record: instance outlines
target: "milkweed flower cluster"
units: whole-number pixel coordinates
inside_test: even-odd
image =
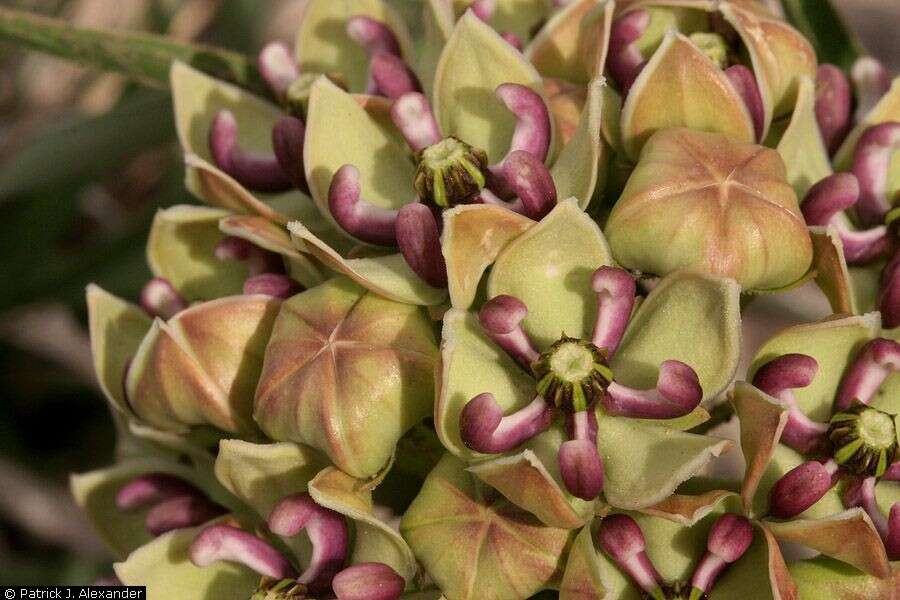
[[[900,580],[900,242],[900,87],[874,58],[860,59],[849,71],[819,62],[812,44],[786,21],[780,3],[763,0],[430,1],[422,4],[423,35],[415,39],[388,2],[308,0],[293,49],[277,41],[261,49],[257,67],[270,92],[264,98],[176,61],[170,82],[188,189],[203,203],[160,210],[149,233],[147,256],[153,276],[133,303],[91,285],[87,293],[94,367],[119,429],[117,463],[103,470],[72,476],[72,492],[118,558],[113,568],[120,583],[147,586],[150,598],[286,600],[666,599],[893,598]],[[835,316],[779,332],[760,347],[746,377],[739,371],[743,307],[754,298],[815,281]],[[733,414],[740,433],[731,439],[709,434],[711,413]],[[729,480],[712,467],[726,453],[742,453],[744,470]]]

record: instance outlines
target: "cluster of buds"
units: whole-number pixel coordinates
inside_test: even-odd
[[[896,203],[900,149],[900,85],[890,90],[880,64],[861,58],[847,76],[836,66],[819,64],[813,47],[771,0],[433,1],[422,4],[423,39],[416,40],[388,2],[308,0],[293,49],[272,42],[257,57],[266,99],[179,62],[170,69],[176,125],[185,156],[187,187],[209,207],[181,206],[159,211],[146,251],[153,275],[134,304],[91,286],[87,296],[95,370],[119,425],[120,454],[114,467],[72,478],[76,498],[118,555],[118,582],[148,586],[149,597],[273,600],[526,600],[556,592],[562,600],[639,597],[661,600],[856,596],[888,599],[900,573],[900,505],[892,495],[900,477],[896,414],[900,412],[900,215]],[[743,308],[755,297],[815,281],[841,314],[766,341],[746,378],[740,370]],[[737,441],[744,454],[744,473],[710,476]],[[794,543],[823,556],[786,563],[780,543]],[[712,413],[738,416],[740,437],[713,428]]]

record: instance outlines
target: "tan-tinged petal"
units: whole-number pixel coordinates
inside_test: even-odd
[[[559,78],[578,83],[587,83],[591,77],[588,66],[582,61],[582,51],[583,19],[600,4],[602,0],[574,0],[552,16],[525,50],[525,56],[535,67],[542,76]]]
[[[580,532],[573,543],[569,553],[564,574],[560,584],[559,595],[559,600],[602,600],[605,596],[607,590],[603,587],[601,566],[598,557],[598,551],[594,545],[591,525],[587,524]]]
[[[833,162],[836,171],[842,172],[851,170],[856,146],[860,138],[869,127],[889,121],[900,121],[900,77],[896,77],[893,81],[890,89],[879,101],[876,105],[864,118],[861,122],[857,124],[847,137],[835,156]]]
[[[806,76],[813,80],[816,76],[817,61],[814,49],[802,34],[782,20],[765,16],[759,12],[750,11],[733,3],[722,2],[719,9],[727,21],[735,28],[748,51],[764,103],[766,117],[765,123],[770,124],[772,119],[791,111],[796,102],[799,77]]]
[[[818,323],[799,325],[783,330],[769,340],[759,349],[748,372],[748,380],[752,378],[759,367],[779,356],[792,353],[802,353],[813,357],[818,365],[816,376],[809,386],[793,390],[799,409],[812,419],[824,422],[830,418],[836,393],[842,376],[858,350],[863,344],[876,335],[881,328],[877,312],[866,315],[826,320]],[[878,394],[872,404],[877,407],[885,396]]]
[[[94,284],[87,286],[86,295],[92,357],[98,383],[103,393],[114,407],[126,414],[132,414],[124,393],[125,371],[128,363],[136,352],[141,342],[151,327],[151,320],[141,308],[112,295]]]
[[[867,575],[847,564],[823,555],[812,559],[792,562],[789,567],[791,577],[796,584],[802,598],[827,598],[831,600],[896,600],[900,586],[900,571],[895,566],[892,578],[881,579]]]
[[[557,425],[529,441],[523,452],[474,464],[467,470],[497,490],[513,503],[528,511],[548,526],[569,529],[581,527],[594,516],[595,502],[582,500],[574,497],[562,486],[557,455],[559,447],[567,438],[561,427]]]
[[[810,234],[813,245],[813,267],[816,283],[828,299],[833,312],[837,314],[857,314],[859,311],[854,293],[856,287],[851,280],[851,276],[844,256],[842,243],[836,230],[832,227],[810,227]]]
[[[543,526],[535,517],[511,503],[466,472],[464,463],[448,453],[429,475],[416,499],[412,503],[401,521],[400,529],[419,561],[448,598],[455,600],[513,600],[528,597],[549,586],[560,574],[563,552],[570,540],[570,531]]]
[[[444,135],[453,135],[471,145],[485,150],[491,163],[497,162],[506,155],[517,119],[494,95],[495,88],[504,83],[515,83],[527,86],[543,96],[542,79],[532,65],[494,30],[469,11],[458,22],[444,49],[435,75],[433,98],[434,112]],[[549,161],[555,156],[554,145],[551,141]]]
[[[605,79],[595,79],[588,84],[587,96],[577,130],[563,147],[551,170],[559,198],[575,197],[580,207],[586,210],[598,185],[602,188],[601,167],[604,147],[601,134],[601,115],[604,104],[604,95]]]
[[[194,195],[212,206],[238,213],[257,214],[274,222],[286,223],[288,218],[276,208],[259,199],[227,174],[196,154],[185,153],[186,175],[186,188]],[[292,192],[285,197],[290,198],[297,197],[302,203],[311,201],[299,192]]]
[[[535,224],[532,220],[501,207],[486,205],[462,205],[443,212],[444,224],[442,236],[442,248],[447,267],[449,292],[451,305],[456,308],[467,309],[472,305],[484,272],[508,243]]]
[[[767,469],[788,419],[788,410],[776,400],[746,382],[737,382],[733,391],[731,400],[740,421],[740,443],[746,464],[746,468],[741,489],[741,496],[745,513],[751,514],[758,485]]]
[[[148,264],[154,276],[165,278],[189,301],[212,299],[241,293],[244,281],[247,276],[247,266],[241,261],[222,261],[215,254],[215,248],[224,237],[218,226],[219,220],[230,215],[228,211],[210,207],[187,205],[178,205],[157,211],[150,230],[146,251]]]
[[[743,557],[730,566],[716,583],[714,590],[715,596],[725,599],[747,597],[747,589],[757,592],[751,598],[763,600],[800,600],[798,593],[776,539],[763,524],[755,523],[753,543]]]
[[[663,427],[644,424],[639,420],[598,415],[597,445],[604,463],[605,475],[604,494],[608,503],[617,508],[638,509],[657,504],[672,494],[679,485],[697,474],[705,465],[731,448],[733,444],[728,440],[677,431]]]
[[[686,37],[675,32],[670,32],[635,81],[625,101],[622,112],[622,134],[626,153],[632,161],[637,160],[645,143],[655,132],[665,128],[684,127],[695,130],[722,133],[740,142],[753,142],[756,138],[750,113],[726,75]]]
[[[548,102],[548,106],[551,115],[554,120],[561,144],[565,146],[574,136],[581,122],[583,109],[587,98],[587,88],[583,85],[577,85],[561,79],[544,78],[544,87]]]
[[[401,253],[391,253],[386,255],[357,258],[344,258],[334,248],[318,237],[301,222],[293,221],[287,225],[295,245],[301,250],[309,253],[324,265],[337,273],[342,274],[364,287],[389,299],[404,303],[429,306],[439,305],[447,298],[447,290],[432,287],[419,278],[410,268]]]
[[[595,270],[601,266],[613,264],[607,243],[596,223],[579,208],[574,197],[561,202],[536,225],[507,245],[497,258],[488,279],[488,298],[503,294],[514,296],[526,304],[529,313],[523,325],[539,347],[546,347],[559,338],[561,331],[572,337],[589,337],[596,315],[596,293],[592,290],[590,280]]]
[[[687,527],[691,527],[709,515],[722,503],[735,498],[735,493],[725,490],[712,490],[699,495],[675,494],[652,506],[641,509],[642,513],[667,519]]]
[[[247,240],[259,247],[282,255],[287,262],[290,276],[307,288],[312,287],[324,281],[325,277],[321,266],[312,258],[299,252],[293,243],[287,229],[282,225],[256,215],[234,215],[222,219],[219,223],[219,229],[226,234]]]
[[[295,40],[295,56],[300,72],[334,74],[346,80],[352,92],[361,92],[365,90],[368,74],[368,60],[365,50],[350,38],[346,31],[346,22],[353,16],[367,16],[387,25],[398,39],[403,57],[412,58],[412,45],[405,21],[388,2],[380,0],[311,0],[306,2]]]
[[[460,436],[459,420],[464,406],[475,396],[484,392],[492,392],[498,404],[507,414],[524,406],[533,398],[535,382],[531,375],[526,373],[504,352],[485,335],[476,315],[463,310],[451,309],[445,314],[442,332],[440,368],[436,382],[438,386],[434,420],[437,434],[444,446],[453,454],[468,459],[485,457],[467,449]]]
[[[309,484],[309,493],[318,505],[337,511],[353,520],[355,529],[355,540],[349,564],[371,562],[380,562],[390,566],[407,581],[411,580],[416,572],[416,563],[412,551],[397,531],[379,519],[374,514],[370,488],[365,482],[355,479],[333,467],[326,467]]]
[[[847,563],[865,572],[880,578],[884,578],[890,576],[890,567],[885,550],[877,531],[868,516],[862,509],[855,508],[828,517],[817,519],[800,519],[783,522],[767,521],[765,525],[779,541],[800,544]]]
[[[641,159],[610,216],[605,230],[616,260],[625,267],[663,275],[682,268],[733,278],[745,289],[760,290],[779,288],[795,282],[807,273],[812,260],[812,243],[794,191],[787,182],[784,162],[776,151],[752,144],[741,143],[722,135],[683,129],[658,131],[645,146]],[[666,247],[666,252],[657,252],[661,245]]]
[[[279,300],[266,296],[233,296],[196,305],[181,312],[167,323],[156,320],[134,357],[126,379],[126,389],[129,401],[138,416],[155,427],[178,431],[194,425],[208,424],[226,431],[255,435],[258,431],[251,417],[251,398],[261,369],[263,352],[280,304]]]
[[[784,160],[787,170],[787,180],[793,187],[799,198],[804,198],[811,187],[832,173],[828,154],[821,136],[815,115],[815,82],[805,75],[800,77],[796,103],[787,128],[783,134],[776,148]]]
[[[305,491],[309,482],[328,464],[325,458],[308,447],[288,442],[265,444],[257,444],[235,439],[221,441],[215,464],[215,476],[224,487],[255,510],[260,518],[266,519],[276,504],[286,496]]]
[[[397,441],[411,427],[432,411],[434,363],[437,349],[431,324],[420,307],[384,299],[344,279],[334,279],[284,301],[267,347],[254,403],[254,418],[271,439],[307,444],[328,455],[332,462],[351,475],[366,479],[378,473],[391,458]]]
[[[691,366],[699,377],[705,400],[715,399],[731,384],[738,366],[740,351],[740,289],[733,280],[684,272],[665,277],[639,306],[629,323],[619,348],[611,363],[616,378],[627,385],[647,389],[655,386],[660,364],[667,360],[679,360]]]
[[[245,600],[253,594],[259,582],[259,575],[247,567],[229,562],[221,561],[203,568],[194,565],[189,558],[189,548],[203,526],[172,531],[159,537],[134,551],[126,560],[114,564],[115,573],[124,585],[145,586],[148,599],[208,600]]]

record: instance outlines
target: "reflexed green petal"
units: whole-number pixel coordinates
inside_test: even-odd
[[[153,275],[167,279],[187,300],[207,300],[241,293],[244,281],[248,275],[246,265],[241,261],[221,260],[214,255],[215,246],[225,237],[219,229],[219,220],[228,216],[230,212],[215,208],[187,205],[180,205],[158,211],[154,219],[147,244],[147,259]]]
[[[583,20],[600,2],[600,0],[573,0],[551,17],[525,50],[525,55],[543,77],[554,77],[581,84],[587,83],[590,77],[589,66],[584,63],[582,52]]]
[[[810,235],[813,245],[814,256],[812,269],[816,272],[815,279],[816,283],[828,299],[833,312],[837,314],[858,314],[874,309],[874,297],[877,293],[878,283],[874,285],[873,299],[870,306],[861,310],[856,296],[860,289],[858,284],[851,278],[853,271],[848,269],[843,251],[843,247],[838,234],[834,228],[810,227]]]
[[[785,562],[777,542],[771,534],[758,524],[754,529],[754,540],[747,552],[735,563],[729,566],[717,581],[713,589],[712,600],[728,600],[732,598],[739,598],[749,600],[777,600],[797,597],[795,587],[789,576]]]
[[[309,102],[304,151],[304,165],[311,194],[323,215],[332,220],[328,202],[328,193],[332,178],[341,166],[351,163],[359,170],[361,197],[376,206],[398,208],[414,200],[413,182],[415,169],[407,150],[395,136],[389,135],[354,97],[323,77],[313,84]]]
[[[253,508],[262,519],[267,518],[275,504],[285,496],[305,491],[308,483],[327,463],[324,457],[307,447],[289,442],[266,444],[256,444],[235,439],[221,441],[215,465],[215,476],[229,491]]]
[[[659,426],[644,424],[640,420],[598,415],[597,444],[605,467],[605,482],[604,493],[608,502],[615,507],[633,509],[654,505],[667,497],[682,483],[697,474],[709,461],[727,451],[732,443],[727,440],[681,432]]]
[[[361,15],[370,17],[387,25],[393,32],[399,41],[403,55],[409,59],[411,55],[411,43],[405,22],[402,18],[388,3],[381,0],[310,0],[306,5],[295,40],[295,55],[301,72],[332,74],[345,79],[351,92],[363,92],[366,86],[369,62],[364,50],[346,34],[346,25],[348,18]]]
[[[815,84],[812,79],[805,76],[801,78],[797,94],[797,101],[788,127],[781,138],[776,148],[784,160],[787,170],[787,178],[801,200],[813,185],[832,173],[828,155],[820,134],[815,114]]]
[[[426,92],[430,97],[433,86],[434,75],[443,49],[453,30],[455,19],[451,5],[444,0],[425,0],[423,8],[423,27],[424,31],[422,44],[418,52],[417,73]]]
[[[187,600],[247,600],[256,588],[261,576],[247,568],[233,563],[221,561],[203,568],[197,567],[189,560],[188,551],[195,537],[203,528],[199,527],[172,531],[159,537],[136,550],[125,561],[114,564],[116,574],[123,584],[147,586],[147,599],[154,600],[172,599]]]
[[[86,296],[93,363],[99,385],[107,399],[119,410],[127,414],[131,413],[124,395],[124,379],[126,366],[136,352],[142,340],[151,327],[151,320],[144,311],[137,306],[120,299],[92,284],[87,287]]]
[[[900,581],[900,572],[891,578],[881,579],[867,575],[845,563],[826,556],[819,556],[812,559],[793,562],[788,565],[791,576],[796,585],[801,598],[827,598],[833,600],[857,600],[867,598],[889,598]]]
[[[523,325],[539,347],[546,347],[559,338],[562,331],[571,337],[589,337],[596,318],[596,296],[591,287],[591,278],[595,270],[601,266],[613,264],[606,241],[595,222],[571,199],[559,203],[543,220],[506,246],[496,260],[488,281],[488,297],[504,294],[512,295],[525,303],[530,312]]]
[[[574,541],[569,553],[564,574],[560,586],[559,600],[600,600],[604,598],[605,588],[602,582],[601,568],[597,550],[594,545],[592,534],[592,528],[589,523],[583,528]]]
[[[613,358],[612,366],[617,378],[627,385],[643,388],[655,387],[659,365],[666,360],[679,360],[691,366],[697,373],[706,399],[714,398],[729,386],[737,369],[740,353],[740,290],[734,280],[688,273],[676,273],[662,280],[640,306],[632,318],[619,349]]]
[[[507,414],[527,404],[533,398],[535,382],[533,378],[523,370],[484,334],[476,315],[451,308],[444,316],[441,349],[441,365],[438,396],[435,414],[435,428],[443,444],[454,454],[467,458],[477,456],[463,444],[459,432],[459,420],[463,407],[475,396],[484,392],[492,393],[499,405]]]
[[[506,156],[516,119],[494,95],[495,88],[504,83],[516,83],[528,86],[542,94],[542,81],[535,69],[507,42],[488,25],[479,20],[473,13],[469,12],[459,20],[453,33],[445,46],[435,75],[433,101],[435,113],[444,135],[453,135],[471,145],[485,150],[491,162],[495,162]],[[554,153],[551,145],[551,160]]]
[[[748,379],[752,380],[752,376],[760,366],[781,355],[792,353],[800,353],[812,356],[818,362],[818,370],[815,378],[809,386],[794,391],[800,410],[815,420],[822,421],[829,419],[841,377],[861,346],[875,335],[878,325],[877,314],[865,315],[788,328],[767,341],[756,354],[749,372]],[[877,399],[873,404],[882,407]]]

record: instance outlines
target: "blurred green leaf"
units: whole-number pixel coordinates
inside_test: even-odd
[[[120,165],[123,157],[133,155],[142,149],[174,140],[175,134],[170,95],[152,90],[136,90],[110,111],[100,116],[85,116],[71,117],[43,131],[6,162],[0,170],[0,205],[16,195],[52,188],[75,177],[91,178],[109,172],[111,165]]]
[[[832,63],[848,71],[852,65],[864,52],[856,38],[848,28],[830,0],[782,0],[782,4],[789,21],[808,38],[814,47],[820,63]]]
[[[169,67],[173,61],[180,60],[208,74],[234,83],[263,96],[267,95],[268,91],[253,62],[244,55],[227,50],[202,45],[181,43],[164,36],[135,32],[105,31],[74,27],[62,21],[7,8],[0,8],[0,37],[29,48],[106,70],[119,72],[145,84],[155,87],[168,87]]]

